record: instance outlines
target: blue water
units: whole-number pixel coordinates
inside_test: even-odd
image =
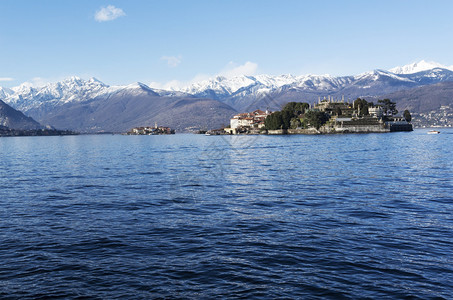
[[[205,136],[201,135],[133,136],[108,135],[86,136],[0,138],[0,298],[139,298],[332,298],[451,298],[453,292],[453,130],[444,130],[438,135],[427,135],[425,129],[407,133],[304,136]]]

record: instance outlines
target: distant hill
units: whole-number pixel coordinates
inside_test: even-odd
[[[424,113],[432,111],[437,111],[442,105],[450,105],[453,109],[453,82],[450,81],[411,89],[399,91],[384,96],[381,98],[389,98],[396,102],[399,110],[409,109],[411,112]]]
[[[0,100],[0,129],[6,129],[27,130],[40,129],[44,127],[30,117],[25,116],[22,112],[14,109],[10,106],[4,102]]]

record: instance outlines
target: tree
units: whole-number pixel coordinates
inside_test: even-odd
[[[291,119],[290,124],[290,128],[295,129],[301,126],[301,122],[299,118],[295,117]]]
[[[403,117],[405,118],[407,122],[411,122],[412,118],[410,113],[409,110],[406,109],[403,113]]]
[[[396,108],[396,103],[391,101],[390,99],[384,99],[382,100],[378,100],[379,105],[383,108],[384,114],[387,116],[392,116],[397,114],[398,112],[398,110]]]
[[[354,101],[354,105],[353,103],[355,109],[358,109],[358,114],[361,115],[369,115],[369,110],[368,112],[369,103],[364,99],[358,98]]]
[[[283,122],[282,119],[282,115],[280,111],[277,111],[267,116],[265,120],[265,125],[266,129],[270,130],[274,130],[281,129],[282,127]]]
[[[286,129],[290,128],[291,122],[291,120],[294,114],[292,112],[285,110],[284,109],[281,113],[282,121],[282,129]]]
[[[308,122],[310,126],[315,127],[318,129],[328,121],[330,117],[327,113],[318,111],[308,111],[305,115],[305,117]]]
[[[282,111],[287,111],[291,112],[294,116],[297,116],[304,113],[309,108],[309,104],[308,103],[296,102],[288,102],[282,109]]]

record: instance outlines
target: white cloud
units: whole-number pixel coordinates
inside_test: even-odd
[[[185,86],[185,83],[181,81],[177,80],[172,80],[165,83],[156,82],[152,82],[149,84],[148,85],[149,87],[158,89],[169,90],[176,89]]]
[[[118,8],[112,5],[109,5],[105,7],[101,7],[96,13],[95,16],[95,20],[99,22],[111,21],[126,15],[124,11],[120,8]]]
[[[35,77],[30,80],[22,83],[21,82],[21,86],[34,87],[34,88],[39,87],[45,86],[46,84],[58,81],[60,81],[61,78],[57,79],[53,78],[51,78]]]
[[[187,87],[193,84],[213,78],[219,76],[223,76],[229,78],[242,75],[255,75],[258,68],[258,64],[248,61],[243,64],[239,65],[233,62],[229,62],[221,71],[213,75],[202,74],[198,74],[190,80],[186,81],[172,80],[164,83],[152,82],[148,85],[153,88],[168,90],[176,90]],[[161,58],[164,59],[164,57]]]
[[[167,61],[168,66],[171,67],[175,67],[179,65],[182,61],[182,56],[180,55],[176,56],[162,56],[161,59]]]
[[[72,76],[61,76],[59,77],[53,77],[49,78],[39,77],[34,77],[30,80],[22,83],[21,85],[23,85],[36,88],[38,87],[42,87],[50,83],[54,83],[57,82],[62,81]]]
[[[192,84],[206,80],[207,80],[211,77],[208,75],[202,74],[198,74],[193,78],[187,81],[173,80],[163,83],[155,82],[151,82],[149,85],[150,87],[159,89],[168,90],[176,90],[192,85]]]
[[[43,86],[54,81],[59,81],[57,80],[51,79],[49,78],[36,77],[32,78],[31,82],[28,82],[34,87],[38,87]]]
[[[15,78],[7,77],[0,77],[0,81],[13,81],[14,79]]]
[[[224,76],[229,78],[242,75],[255,75],[258,67],[258,64],[248,61],[247,62],[241,65],[239,65],[233,62],[229,62],[228,64],[218,75]]]

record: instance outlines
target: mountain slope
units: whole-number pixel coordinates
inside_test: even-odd
[[[397,102],[398,110],[403,111],[404,109],[408,109],[412,112],[425,113],[432,111],[437,111],[442,105],[449,105],[453,108],[453,82],[449,81],[427,86],[419,87],[413,89],[400,91],[385,95],[381,98],[389,98],[396,102]]]
[[[221,102],[209,99],[202,99],[187,97],[164,97],[160,96],[145,86],[119,90],[114,93],[102,95],[88,101],[66,104],[58,107],[42,118],[42,122],[64,129],[76,129],[82,132],[97,132],[101,131],[114,132],[124,132],[138,126],[152,126],[156,122],[160,125],[172,127],[178,131],[186,131],[189,127],[208,128],[219,127],[223,124],[228,123],[228,120],[236,111]]]
[[[8,105],[4,102],[0,100],[0,126],[4,126],[10,129],[25,130],[40,129],[44,127],[40,125],[40,124],[31,118],[26,116],[21,112],[14,109]]]

